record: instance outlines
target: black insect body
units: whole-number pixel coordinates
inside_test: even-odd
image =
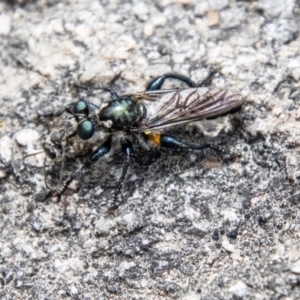
[[[165,128],[211,117],[215,117],[229,112],[244,103],[241,94],[231,93],[226,90],[211,89],[203,86],[206,80],[197,84],[193,83],[189,78],[176,74],[166,74],[153,80],[148,86],[146,91],[134,94],[118,96],[114,90],[106,87],[102,88],[89,88],[80,85],[76,86],[91,92],[97,90],[109,92],[111,96],[111,100],[98,106],[83,100],[68,105],[65,110],[70,116],[68,125],[51,134],[49,143],[44,143],[44,149],[51,158],[57,157],[62,149],[62,143],[67,144],[70,139],[75,138],[79,139],[86,143],[93,142],[95,148],[90,157],[91,163],[101,158],[111,156],[115,151],[120,149],[124,154],[125,158],[122,174],[116,188],[115,195],[119,192],[135,151],[133,145],[137,144],[146,151],[150,151],[154,148],[161,147],[173,149],[199,150],[205,148],[211,148],[219,151],[219,148],[209,144],[189,145],[169,135],[160,134]],[[167,78],[174,78],[188,85],[188,89],[170,89],[166,90],[160,89]],[[62,188],[59,193],[61,194],[70,180]]]

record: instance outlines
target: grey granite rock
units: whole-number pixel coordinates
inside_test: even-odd
[[[296,299],[300,299],[299,186],[300,95],[299,88],[300,72],[299,1],[199,1],[193,0],[129,1],[30,1],[21,0],[0,2],[0,222],[1,226],[0,245],[0,299]],[[74,179],[59,201],[45,186],[45,180],[55,187],[59,180],[61,164],[45,160],[41,144],[55,128],[60,128],[63,116],[54,118],[39,118],[40,111],[59,110],[78,97],[71,85],[76,82],[97,86],[105,84],[113,86],[118,93],[133,93],[143,91],[150,79],[167,72],[178,72],[197,81],[205,77],[211,67],[219,70],[211,84],[212,88],[227,88],[240,92],[246,100],[240,111],[217,119],[199,122],[177,130],[173,134],[187,141],[200,143],[205,140],[220,145],[228,151],[223,157],[207,149],[198,153],[162,152],[161,157],[149,165],[132,164],[120,197],[124,201],[113,211],[110,206],[112,194],[108,187],[118,180],[121,170],[122,156],[83,168],[87,156],[66,159],[63,180],[73,173]],[[98,104],[106,98],[100,92],[89,100]]]

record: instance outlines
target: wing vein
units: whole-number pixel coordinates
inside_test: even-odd
[[[214,117],[228,112],[242,104],[244,100],[240,94],[230,92],[224,89],[216,89],[216,90],[205,88],[192,88],[182,90],[148,91],[144,93],[144,98],[146,102],[150,97],[153,101],[145,103],[147,110],[146,118],[142,119],[136,131],[142,132],[148,130],[154,130],[198,120],[209,117]],[[143,94],[139,93],[139,101],[143,101]]]

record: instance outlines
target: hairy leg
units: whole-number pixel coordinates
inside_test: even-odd
[[[215,69],[211,69],[207,77],[200,81],[196,84],[189,78],[185,76],[179,74],[173,73],[168,73],[161,76],[157,77],[151,81],[148,85],[146,89],[147,91],[160,90],[162,87],[166,79],[175,79],[180,81],[186,84],[190,87],[199,87],[204,86],[209,84],[212,78],[217,72]]]
[[[159,144],[162,147],[172,149],[179,149],[194,150],[201,150],[207,148],[212,149],[217,152],[223,154],[227,153],[224,149],[217,146],[205,143],[201,144],[188,144],[177,139],[169,135],[160,135]]]
[[[122,144],[122,150],[125,155],[125,161],[123,167],[122,174],[117,185],[115,193],[115,196],[117,196],[121,189],[126,176],[130,165],[132,160],[133,151],[133,147],[131,143],[130,142],[126,142]]]
[[[156,90],[160,90],[166,79],[176,79],[186,84],[190,87],[196,87],[196,85],[192,80],[185,76],[173,73],[167,73],[152,80],[148,85],[146,89],[148,91]]]

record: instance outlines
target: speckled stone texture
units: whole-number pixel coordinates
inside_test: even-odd
[[[299,187],[300,135],[300,49],[300,5],[298,0],[218,1],[192,0],[127,1],[57,1],[53,0],[35,1],[0,1],[0,228],[0,299],[7,299],[233,299],[300,299]],[[199,143],[206,141],[223,147],[228,153],[221,156],[208,149],[200,152],[163,152],[152,164],[143,163],[147,155],[132,164],[119,198],[123,201],[115,210],[111,208],[112,191],[108,188],[120,177],[123,159],[119,154],[109,161],[100,161],[86,168],[82,168],[88,156],[75,155],[66,159],[63,173],[64,179],[73,173],[74,179],[59,201],[45,186],[45,173],[49,185],[56,186],[61,172],[61,163],[47,159],[44,170],[45,153],[28,156],[42,150],[41,144],[54,129],[61,128],[64,115],[54,118],[40,118],[38,112],[57,110],[79,98],[71,84],[76,82],[96,86],[108,84],[121,94],[143,91],[150,80],[167,72],[175,72],[188,76],[195,81],[203,79],[212,67],[218,70],[211,83],[211,88],[226,88],[237,91],[245,97],[245,105],[233,114],[172,130],[172,134],[188,142]],[[89,97],[89,101],[100,105],[106,95],[99,93]]]

